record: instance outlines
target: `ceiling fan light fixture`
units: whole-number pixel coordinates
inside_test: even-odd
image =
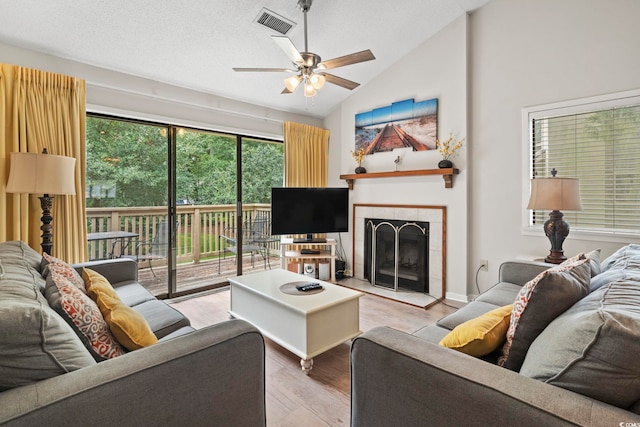
[[[327,79],[323,76],[325,75],[317,74],[312,74],[309,79],[311,83],[312,86],[316,89],[321,89],[324,85]]]
[[[307,97],[312,97],[316,95],[317,93],[317,91],[313,86],[309,80],[307,80],[304,85],[304,96]]]
[[[302,81],[302,76],[298,75],[294,75],[289,77],[284,80],[285,87],[291,92],[294,92]]]
[[[326,73],[323,71],[376,59],[371,50],[365,50],[334,58],[322,62],[322,57],[308,50],[307,23],[307,14],[314,0],[298,0],[298,4],[304,15],[304,50],[299,51],[288,37],[272,35],[272,39],[293,63],[294,68],[233,68],[234,71],[245,72],[283,72],[296,73],[296,75],[284,79],[285,88],[280,94],[291,94],[302,84],[305,97],[312,97],[316,95],[318,90],[322,88],[326,82],[350,90],[355,89],[359,84],[344,78],[339,77],[333,74]]]

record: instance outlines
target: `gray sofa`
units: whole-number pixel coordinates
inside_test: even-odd
[[[122,301],[144,317],[158,339],[157,343],[108,360],[97,362],[74,331],[49,304],[45,296],[42,257],[22,242],[3,242],[0,248],[0,425],[23,426],[42,425],[57,426],[80,425],[109,426],[118,425],[154,426],[161,425],[219,425],[252,426],[265,425],[264,342],[260,331],[242,320],[232,320],[195,331],[185,316],[164,302],[156,299],[137,282],[137,265],[131,260],[112,260],[84,264],[107,278]]]
[[[521,261],[507,261],[500,266],[499,283],[459,310],[431,325],[409,334],[386,327],[379,327],[366,332],[353,341],[351,351],[351,426],[449,426],[453,425],[502,426],[553,426],[558,425],[609,426],[640,425],[640,361],[637,355],[640,350],[640,245],[628,245],[600,264],[597,253],[588,262],[586,283],[560,286],[545,296],[542,285],[534,288],[542,304],[532,305],[530,300],[517,325],[511,350],[515,349],[519,331],[530,333],[531,318],[524,315],[528,312],[537,317],[549,317],[530,338],[534,340],[521,349],[524,360],[506,368],[495,364],[504,351],[502,345],[492,353],[477,358],[438,344],[456,326],[499,307],[511,304],[527,282],[549,268],[549,264]],[[556,302],[573,293],[563,307]]]

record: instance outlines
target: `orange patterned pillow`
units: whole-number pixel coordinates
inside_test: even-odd
[[[86,290],[84,281],[80,275],[72,266],[65,262],[46,253],[43,253],[43,258],[47,264],[48,271],[55,271],[69,280],[73,284],[85,293],[86,293]],[[47,274],[43,270],[45,278]]]
[[[82,292],[64,276],[54,269],[50,271],[47,281],[46,290],[46,296],[49,303],[72,327],[83,341],[94,357],[99,361],[123,355],[125,351],[112,334],[99,309],[95,302]]]

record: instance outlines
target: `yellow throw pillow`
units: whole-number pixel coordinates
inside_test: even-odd
[[[113,298],[119,298],[109,281],[99,273],[91,269],[83,268],[82,271],[82,275],[87,293],[91,299],[97,302],[98,295],[101,294],[107,295]]]
[[[457,326],[446,336],[440,341],[439,345],[449,348],[477,357],[487,355],[500,347],[506,341],[506,333],[509,326],[513,304],[495,309],[483,315],[465,322]]]
[[[157,343],[157,339],[146,320],[141,315],[121,301],[113,288],[106,278],[95,271],[84,268],[83,273],[88,295],[95,301],[112,333],[121,345],[131,351]]]
[[[96,302],[112,332],[121,345],[130,350],[134,350],[148,346],[157,343],[157,338],[153,333],[145,319],[137,312],[120,301],[107,295],[101,295]]]

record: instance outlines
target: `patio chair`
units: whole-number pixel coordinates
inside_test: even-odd
[[[157,277],[153,269],[152,261],[165,259],[168,257],[169,249],[169,236],[168,221],[162,221],[157,224],[155,233],[151,241],[141,241],[136,244],[135,255],[125,256],[134,260],[139,263],[141,261],[148,261],[150,270],[155,278]]]
[[[279,241],[279,237],[271,235],[271,221],[268,212],[258,212],[253,222],[251,227],[249,239],[252,244],[260,247],[260,254],[262,255],[265,262],[265,270],[268,266],[271,270],[270,259],[270,244]]]
[[[256,253],[262,255],[265,263],[265,270],[269,266],[271,269],[269,258],[269,243],[276,241],[274,237],[270,235],[270,223],[267,216],[259,213],[253,221],[244,221],[242,231],[242,253],[249,253],[251,256],[251,265],[254,266],[254,257]],[[237,232],[236,227],[228,227],[223,234],[218,236],[219,248],[224,243],[224,249],[218,253],[218,274],[220,274],[221,268],[221,258],[224,253],[231,252],[235,255],[237,265],[238,257]]]

